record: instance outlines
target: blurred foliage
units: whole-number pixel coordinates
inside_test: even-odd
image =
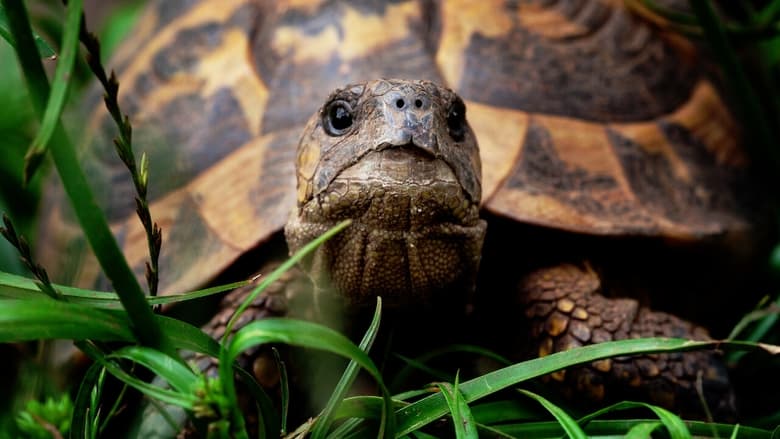
[[[12,218],[20,234],[28,238],[34,246],[35,240],[36,215],[41,195],[42,177],[37,177],[27,186],[22,185],[22,174],[24,163],[24,156],[36,133],[38,122],[33,112],[27,90],[17,62],[1,62],[0,67],[0,136],[3,153],[0,159],[0,212],[5,212]],[[92,26],[98,33],[103,45],[103,54],[107,58],[129,31],[137,19],[144,3],[139,0],[124,0],[120,1],[93,1],[92,9],[96,10],[100,20]],[[64,24],[64,9],[59,1],[31,1],[29,6],[34,28],[50,46],[58,52]],[[78,57],[70,89],[69,105],[77,105],[86,88],[94,79],[82,57]],[[17,254],[7,242],[0,240],[0,270],[18,274],[28,274]],[[16,60],[13,50],[5,40],[0,39],[0,60]],[[56,59],[42,59],[50,75],[56,64]],[[87,11],[87,21],[91,22],[91,11]]]
[[[73,403],[67,394],[63,394],[57,399],[49,396],[44,403],[34,400],[29,401],[24,410],[17,415],[16,421],[20,436],[24,438],[45,439],[52,438],[54,430],[63,436],[65,436],[69,433],[73,411]]]
[[[0,211],[7,212],[13,217],[22,234],[29,236],[32,230],[40,189],[40,178],[34,179],[27,188],[22,188],[21,183],[25,152],[34,135],[37,125],[26,90],[23,84],[18,66],[15,62],[0,64],[0,138],[2,142],[3,154],[0,160]],[[0,270],[16,273],[23,273],[23,269],[16,252],[7,242],[3,241],[0,244]],[[0,59],[15,59],[13,49],[4,41],[0,41]]]
[[[22,184],[24,157],[39,127],[37,118],[33,111],[29,94],[13,49],[4,39],[0,39],[0,73],[0,145],[3,150],[0,160],[0,212],[6,213],[11,217],[18,232],[29,240],[34,249],[37,211],[47,206],[40,206],[42,183],[47,172],[46,168],[26,186]],[[32,399],[44,400],[60,392],[58,384],[48,375],[47,371],[37,367],[40,347],[33,343],[0,346],[0,357],[4,358],[2,372],[5,398],[0,398],[0,438],[6,432],[17,431],[12,408],[20,409],[23,402]],[[103,9],[93,27],[104,41],[103,52],[107,58],[136,21],[144,2],[137,0],[105,1],[93,0],[87,13],[89,23],[92,11]],[[58,54],[63,31],[65,11],[60,1],[53,0],[27,1],[34,29]],[[71,108],[78,105],[87,88],[94,80],[83,58],[78,56],[74,69],[67,103]],[[6,240],[0,240],[0,271],[31,276],[21,262],[17,252]],[[56,66],[56,59],[43,58],[42,62],[51,78]],[[68,126],[77,132],[84,127]],[[38,416],[37,412],[28,410],[28,414]],[[43,166],[51,167],[48,162]]]
[[[706,52],[709,58],[719,65],[716,78],[723,88],[730,105],[743,127],[745,149],[752,158],[754,170],[763,181],[766,192],[776,203],[780,202],[780,191],[776,188],[780,183],[780,135],[777,131],[780,121],[780,0],[719,1],[701,0],[676,1],[672,0],[623,0],[631,9],[659,27],[686,36]]]
[[[735,2],[723,1],[717,4],[720,9],[711,6],[709,0],[689,0],[704,40],[710,49],[715,60],[719,62],[726,91],[734,104],[734,110],[743,126],[746,148],[752,155],[755,171],[760,173],[766,196],[775,202],[775,221],[780,226],[780,133],[778,129],[780,125],[780,0],[759,0]],[[751,325],[751,331],[744,335],[744,339],[769,342],[778,342],[777,319],[777,306],[780,302],[780,267],[776,262],[780,247],[779,243],[766,263],[775,278],[774,292],[769,294],[758,307],[767,314]]]

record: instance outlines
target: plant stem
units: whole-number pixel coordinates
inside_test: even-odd
[[[171,342],[161,330],[155,319],[142,290],[121,251],[109,227],[105,217],[96,202],[79,163],[75,150],[60,122],[56,126],[50,148],[55,165],[82,229],[100,264],[116,291],[123,306],[132,320],[133,331],[139,341],[145,345],[156,348],[174,357],[178,358]],[[33,107],[40,119],[45,114],[46,104],[50,90],[49,83],[35,47],[28,16],[24,4],[21,0],[0,0],[8,15],[11,31],[17,44],[16,51],[30,94]]]
[[[159,282],[159,258],[162,242],[162,233],[157,223],[152,221],[151,215],[147,198],[148,180],[148,162],[147,157],[144,153],[141,158],[140,169],[136,162],[132,146],[132,128],[127,115],[123,115],[119,105],[118,95],[119,83],[113,71],[108,76],[101,62],[101,54],[100,43],[96,36],[87,30],[86,25],[82,20],[79,36],[80,40],[87,50],[87,64],[105,89],[104,100],[107,109],[119,129],[119,135],[114,140],[116,150],[120,158],[130,172],[136,191],[136,211],[145,230],[151,260],[146,265],[146,278],[151,296],[156,296]]]

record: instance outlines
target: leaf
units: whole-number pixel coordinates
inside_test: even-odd
[[[561,437],[563,432],[559,423],[547,421],[545,422],[527,422],[495,426],[491,428],[518,438],[542,438]],[[641,420],[595,420],[589,423],[584,429],[587,434],[592,437],[604,436],[621,437],[626,435],[636,424],[659,422],[656,420],[639,419]],[[730,436],[734,429],[734,425],[692,421],[685,421],[693,437],[704,437],[722,438]],[[773,436],[771,431],[756,428],[740,426],[738,435],[742,439],[769,439]]]
[[[109,309],[121,309],[121,303],[116,293],[90,290],[55,284],[54,288],[67,298],[69,302]],[[45,299],[49,297],[41,292],[33,280],[26,277],[0,271],[0,298],[29,299]],[[152,305],[177,303],[204,297],[232,290],[248,285],[251,281],[241,281],[208,288],[188,293],[165,296],[149,297],[148,302]]]
[[[74,404],[74,410],[71,425],[71,438],[87,438],[92,436],[90,427],[96,423],[90,420],[98,419],[98,413],[91,409],[91,397],[96,388],[99,384],[99,378],[105,369],[98,363],[93,363],[82,378]]]
[[[554,416],[568,436],[571,438],[587,439],[587,435],[582,430],[576,421],[563,410],[562,409],[541,396],[523,389],[518,389],[519,392],[537,401]]]
[[[258,418],[258,430],[261,431],[264,427],[266,436],[270,438],[278,436],[281,429],[281,422],[276,412],[274,404],[263,388],[258,384],[253,375],[241,368],[236,366],[234,369],[237,375],[242,382],[247,392],[259,406],[260,414]]]
[[[289,408],[289,380],[285,363],[283,362],[277,348],[272,348],[275,361],[280,374],[281,400],[280,432],[283,437],[287,434],[287,419]]]
[[[156,321],[160,326],[162,331],[170,338],[172,343],[176,348],[183,349],[205,354],[214,357],[219,356],[220,347],[219,343],[201,329],[181,320],[165,316],[156,316]]]
[[[47,299],[43,300],[0,300],[0,342],[12,342],[49,339],[96,340],[136,342],[135,337],[131,331],[129,318],[124,311],[109,311],[78,304]],[[219,356],[219,344],[200,329],[180,320],[158,315],[155,320],[176,347],[215,356]]]
[[[3,5],[0,5],[0,36],[8,42],[12,47],[16,48],[16,44],[9,28],[8,19]],[[56,59],[56,54],[49,44],[41,37],[37,33],[33,33],[35,43],[40,57],[47,59]]]
[[[381,419],[383,398],[375,396],[356,396],[354,397],[345,398],[339,406],[334,414],[334,419],[356,418]],[[393,399],[393,407],[400,408],[410,404],[406,402]]]
[[[126,346],[110,353],[106,357],[107,359],[122,358],[130,360],[147,368],[166,381],[177,391],[183,393],[190,392],[194,387],[198,378],[194,372],[183,364],[159,351],[143,346]]]
[[[663,408],[648,403],[638,402],[624,401],[601,409],[584,417],[579,420],[579,424],[583,425],[594,418],[610,412],[638,408],[646,408],[652,411],[658,417],[669,433],[672,439],[683,439],[690,438],[690,434],[684,422],[676,415]]]
[[[647,338],[605,342],[553,354],[520,363],[488,373],[463,383],[460,388],[466,402],[471,402],[524,381],[575,365],[582,364],[605,358],[624,355],[663,352],[680,352],[701,349],[721,349],[728,348],[752,350],[763,348],[756,343],[719,341],[693,341],[681,339]],[[398,425],[397,435],[405,435],[439,418],[447,413],[447,406],[442,394],[435,394],[424,398],[396,412]]]
[[[291,319],[277,318],[270,318],[253,322],[236,332],[226,349],[220,354],[220,365],[219,372],[226,394],[231,401],[235,401],[235,388],[232,378],[232,371],[223,365],[232,363],[242,351],[266,343],[284,343],[296,346],[320,349],[340,355],[355,361],[375,379],[382,393],[384,402],[382,421],[380,425],[380,435],[392,434],[394,425],[391,399],[389,393],[382,380],[381,375],[376,367],[367,355],[344,336],[329,328],[310,322]],[[237,407],[230,407],[233,414],[231,418],[233,433],[241,437],[247,437],[243,428],[243,420]]]
[[[660,422],[643,422],[635,425],[626,433],[625,438],[628,439],[643,439],[650,438],[653,431],[655,431],[658,427],[662,425]]]
[[[26,301],[18,300],[2,300],[0,308],[0,342],[15,342],[48,339],[96,340],[135,341],[135,337],[129,328],[127,320],[123,318],[118,314],[81,305],[73,304],[49,299],[45,300]]]
[[[523,401],[522,403],[513,399],[511,400],[504,400],[488,402],[475,405],[471,407],[472,412],[476,421],[481,424],[485,424],[504,423],[512,421],[527,421],[534,420],[539,418],[539,412],[532,410],[527,406],[533,403],[529,401]]]
[[[300,261],[304,257],[333,236],[343,230],[351,224],[351,220],[344,220],[304,246],[267,276],[259,284],[246,298],[239,307],[228,322],[223,339],[223,344],[229,335],[233,333],[232,329],[235,323],[247,308],[261,292],[278,279],[288,270]]]
[[[447,383],[441,383],[438,385],[448,405],[454,426],[456,438],[461,439],[478,438],[475,420],[468,405],[464,399],[458,388],[459,384],[459,377],[457,374],[454,385]]]
[[[115,377],[126,384],[138,390],[149,397],[165,403],[175,405],[189,410],[193,409],[198,400],[196,396],[189,392],[185,393],[159,387],[149,383],[134,376],[127,372],[115,362],[105,355],[93,345],[88,343],[83,345],[84,351],[89,357],[100,364]]]
[[[342,439],[351,435],[359,435],[361,431],[359,421],[366,419],[380,420],[382,416],[383,404],[383,398],[374,396],[358,396],[344,399],[334,415],[334,419],[339,420],[345,420],[328,435],[328,439]],[[393,409],[397,409],[407,405],[409,403],[393,398]]]
[[[167,337],[162,334],[138,281],[130,268],[109,227],[105,216],[95,200],[92,190],[80,165],[77,153],[64,130],[59,123],[55,129],[54,136],[57,140],[50,148],[54,163],[74,212],[101,267],[116,290],[123,306],[127,311],[137,337],[143,344],[160,349],[175,357],[176,353]],[[49,83],[39,58],[30,55],[33,50],[34,43],[28,17],[24,4],[21,0],[0,0],[7,15],[10,30],[17,44],[16,51],[28,88],[33,107],[39,118],[43,119],[50,90]]]
[[[83,0],[69,0],[67,4],[67,13],[61,48],[62,54],[56,68],[52,87],[41,123],[40,128],[25,157],[24,182],[28,183],[42,162],[48,147],[49,142],[57,126],[60,122],[60,116],[64,106],[67,93],[78,48],[78,41],[82,18],[82,10]]]
[[[359,366],[357,362],[352,360],[348,365],[327,403],[314,425],[311,436],[314,439],[318,439],[323,437],[329,429],[333,421],[334,414],[352,385],[359,371]],[[381,319],[381,298],[378,297],[374,315],[368,329],[364,335],[359,346],[362,351],[368,352],[375,341]]]
[[[425,372],[434,377],[442,377],[447,375],[425,365],[432,360],[441,356],[459,353],[468,353],[493,360],[500,364],[507,366],[512,362],[500,355],[488,349],[478,346],[466,344],[453,344],[439,349],[433,350],[413,359],[408,358],[401,355],[396,355],[408,364],[396,374],[390,386],[391,389],[396,389],[406,382],[410,373],[416,369]],[[444,378],[437,378],[443,380],[449,380]]]

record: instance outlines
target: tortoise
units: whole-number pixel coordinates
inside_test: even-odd
[[[355,221],[304,265],[321,297],[339,297],[352,310],[360,310],[380,294],[390,309],[402,315],[427,312],[434,305],[466,311],[483,338],[518,358],[546,354],[584,344],[637,336],[670,335],[702,339],[723,328],[754,280],[743,269],[750,262],[760,209],[752,194],[738,128],[696,47],[639,19],[619,2],[601,1],[298,1],[154,1],[114,59],[123,89],[122,104],[135,128],[134,148],[149,154],[151,214],[164,230],[160,286],[164,294],[189,290],[231,277],[248,276],[276,257],[285,224],[291,252],[343,217]],[[604,401],[628,395],[685,411],[699,407],[693,381],[703,373],[705,392],[714,412],[734,410],[726,369],[712,352],[606,360],[547,377],[547,382],[576,398]],[[89,138],[81,157],[130,265],[142,276],[147,251],[144,233],[134,214],[133,188],[112,148],[113,126],[93,98]],[[78,230],[60,187],[54,182],[48,186],[41,226],[41,258],[63,280],[94,288],[108,288]],[[222,311],[206,326],[214,331],[237,298],[229,295]],[[301,278],[293,274],[276,287],[276,299],[284,301],[288,284]],[[275,312],[266,295],[257,314]]]

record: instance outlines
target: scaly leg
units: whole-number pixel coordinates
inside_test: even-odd
[[[636,300],[627,298],[608,298],[602,295],[600,278],[592,270],[571,265],[560,265],[535,271],[523,278],[520,287],[520,295],[530,326],[529,355],[542,356],[584,345],[614,340],[645,337],[674,337],[702,340],[710,339],[706,329],[672,315],[642,307]],[[590,364],[553,373],[544,379],[561,390],[565,396],[577,400],[613,402],[628,399],[644,400],[676,411],[685,416],[704,417],[703,399],[716,419],[735,416],[734,399],[726,370],[717,353],[710,351],[695,351],[684,353],[667,353],[620,357],[596,361]],[[703,392],[701,396],[697,390],[697,379]]]

